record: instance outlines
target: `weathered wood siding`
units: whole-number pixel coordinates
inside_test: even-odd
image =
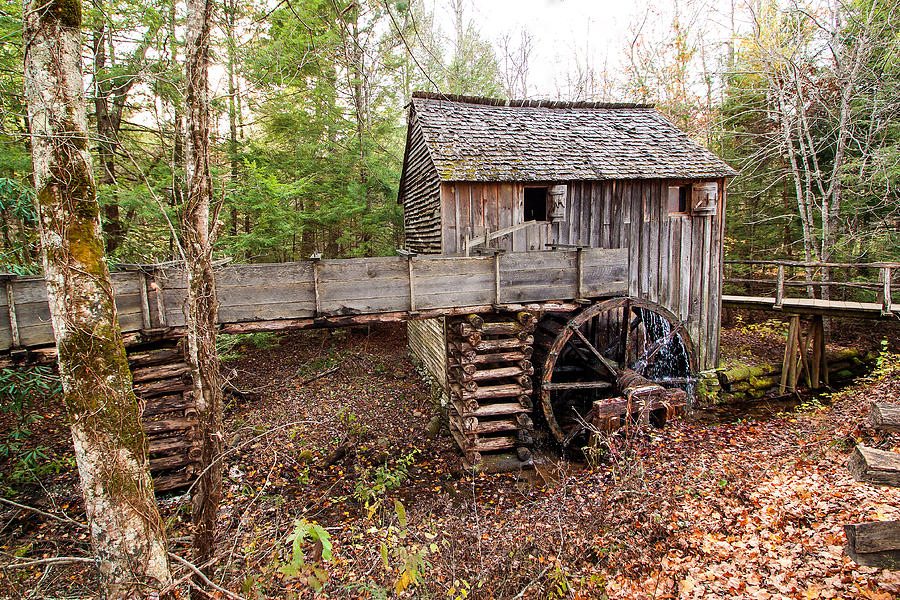
[[[432,161],[414,110],[411,107],[408,126],[405,156],[399,191],[399,200],[403,206],[404,212],[405,245],[410,250],[421,253],[441,253],[440,183],[437,172]]]
[[[413,321],[407,322],[408,343],[412,353],[424,366],[442,388],[446,388],[447,383],[447,347],[445,339],[445,319],[441,318]]]
[[[628,294],[648,299],[667,307],[686,321],[698,351],[698,364],[703,369],[715,368],[718,360],[721,304],[725,183],[719,179],[719,205],[714,216],[669,215],[668,210],[668,185],[686,182],[657,179],[584,182],[567,182],[567,213],[564,221],[551,226],[549,243],[585,245],[596,248],[623,248],[628,250]],[[466,238],[473,238],[485,227],[491,231],[523,222],[524,216],[524,186],[519,183],[488,183],[448,182],[441,186],[441,206],[444,254],[462,254]],[[517,232],[499,241],[497,246],[518,252],[542,246],[543,241],[525,232]]]

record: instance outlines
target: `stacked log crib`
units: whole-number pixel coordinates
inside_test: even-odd
[[[132,370],[135,393],[143,407],[143,426],[148,439],[151,474],[156,492],[168,491],[189,485],[196,476],[200,453],[197,434],[198,420],[192,392],[190,366],[185,362],[183,338],[170,345],[152,350],[136,351],[129,354],[129,363]]]
[[[534,367],[531,362],[536,315],[528,310],[516,313],[483,315],[474,314],[448,319],[447,328],[448,372],[450,405],[449,416],[450,430],[463,453],[465,467],[489,470],[507,470],[532,466],[533,424],[531,417]]]

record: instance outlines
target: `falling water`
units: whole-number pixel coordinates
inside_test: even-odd
[[[673,331],[673,325],[660,314],[644,309],[638,309],[645,333],[642,341],[638,359],[633,368],[650,379],[662,383],[669,382],[685,389],[689,395],[693,395],[693,383],[690,372],[687,348],[678,333]]]

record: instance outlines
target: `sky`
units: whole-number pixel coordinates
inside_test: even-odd
[[[735,27],[741,28],[740,16],[747,0],[693,0],[689,2],[634,0],[467,0],[467,17],[473,20],[484,38],[496,44],[505,34],[517,41],[523,28],[533,36],[534,50],[530,60],[529,95],[536,97],[556,97],[564,87],[568,75],[587,64],[597,71],[608,70],[612,72],[622,67],[635,31],[641,29],[650,38],[654,33],[664,37],[677,11],[694,33],[704,32],[710,40],[726,40],[730,35],[732,13],[737,14]],[[453,32],[453,14],[448,0],[430,0],[436,20],[444,31]]]

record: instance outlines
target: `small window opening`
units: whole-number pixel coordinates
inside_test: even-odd
[[[669,214],[686,214],[688,211],[691,185],[669,186],[668,203],[668,210]]]
[[[548,187],[526,187],[524,191],[524,221],[547,221],[547,199]]]

